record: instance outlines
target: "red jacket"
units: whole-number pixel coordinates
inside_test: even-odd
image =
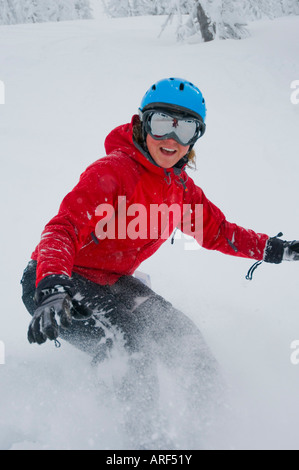
[[[186,173],[184,169],[164,169],[155,165],[134,145],[132,137],[132,123],[138,117],[133,117],[132,122],[118,127],[109,134],[105,142],[107,156],[100,159],[88,167],[73,190],[63,199],[57,215],[46,225],[39,244],[32,255],[37,261],[37,284],[43,278],[52,274],[64,274],[69,276],[75,272],[99,284],[114,284],[120,276],[133,274],[140,264],[157,250],[176,226],[181,224],[182,230],[193,235],[204,248],[221,251],[222,253],[259,260],[263,259],[264,251],[268,235],[256,233],[228,222],[222,212],[206,198],[203,192]],[[159,222],[153,222],[152,208],[157,209],[162,203],[166,208],[173,205],[178,211]],[[112,231],[104,240],[103,235],[108,226],[104,224],[107,214],[105,208],[113,210],[110,220]],[[203,209],[200,225],[195,217],[199,217],[198,207]],[[182,226],[183,214],[187,215],[188,222]],[[138,208],[140,212],[134,212]]]

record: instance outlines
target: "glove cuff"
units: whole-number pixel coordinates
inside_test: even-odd
[[[39,283],[36,288],[35,297],[35,301],[37,305],[42,301],[44,301],[46,297],[55,293],[64,292],[69,294],[71,298],[74,294],[74,288],[72,280],[68,276],[62,275],[49,275],[42,279]]]
[[[269,238],[266,244],[265,252],[264,253],[264,260],[265,262],[278,264],[282,262],[283,258],[284,250],[284,246],[285,242],[283,240],[276,238],[278,237],[272,237],[274,238]]]

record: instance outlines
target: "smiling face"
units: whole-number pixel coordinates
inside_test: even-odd
[[[147,147],[149,152],[156,164],[165,169],[170,168],[176,165],[176,163],[188,153],[189,146],[184,146],[180,144],[173,139],[157,140],[147,134],[146,141]]]

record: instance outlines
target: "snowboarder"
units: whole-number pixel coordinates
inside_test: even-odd
[[[192,236],[206,249],[219,251],[226,254],[272,263],[299,259],[299,242],[289,242],[244,228],[227,221],[223,213],[211,202],[185,171],[195,160],[194,143],[205,134],[206,103],[200,90],[186,79],[168,78],[159,81],[150,87],[142,99],[138,114],[134,115],[130,123],[119,126],[108,135],[105,141],[107,155],[88,167],[73,190],[63,199],[57,215],[47,224],[22,278],[23,301],[32,317],[28,332],[28,342],[41,344],[61,337],[92,356],[95,363],[106,358],[118,337],[122,339],[125,348],[138,365],[134,370],[140,372],[139,377],[152,377],[147,383],[148,392],[155,387],[155,375],[144,373],[155,357],[159,357],[171,368],[180,363],[185,374],[192,378],[188,383],[194,399],[199,398],[203,388],[213,387],[211,376],[218,367],[198,329],[190,319],[133,275],[139,265],[156,251],[177,226]],[[151,209],[161,205],[164,209],[159,212],[160,220],[152,216]],[[166,211],[171,207],[177,208],[171,214]],[[197,206],[202,208],[201,216],[196,210]]]

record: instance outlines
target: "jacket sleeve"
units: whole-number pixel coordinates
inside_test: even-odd
[[[202,247],[211,250],[216,250],[225,254],[259,260],[263,260],[267,240],[270,239],[268,235],[244,228],[234,223],[227,222],[224,214],[208,199],[200,188],[194,185],[189,194],[189,208],[188,213],[191,224],[183,221],[183,232],[184,232],[194,237]]]
[[[63,274],[70,277],[74,263],[75,257],[81,247],[90,242],[94,234],[95,227],[98,219],[96,215],[96,209],[102,202],[114,204],[114,195],[117,191],[117,181],[108,169],[105,169],[105,164],[101,165],[101,172],[97,171],[99,165],[93,164],[81,175],[79,182],[71,192],[66,195],[61,204],[57,215],[50,220],[42,233],[40,242],[32,256],[32,258],[37,260],[37,271],[36,286],[45,276],[56,274]]]

